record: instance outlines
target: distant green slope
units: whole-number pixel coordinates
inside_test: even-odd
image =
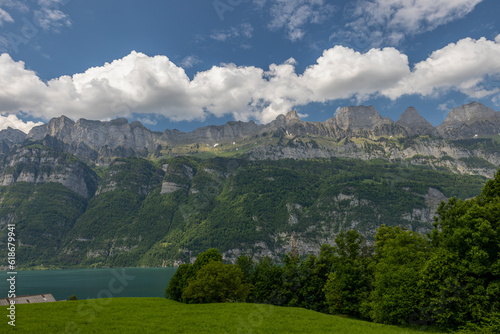
[[[426,326],[420,326],[415,329],[410,329],[378,324],[319,313],[304,309],[255,304],[207,304],[187,305],[160,298],[116,298],[26,305],[18,305],[16,309],[16,327],[11,331],[17,333],[176,333],[261,333],[265,334],[280,333],[321,333],[364,334],[405,334],[420,333]],[[2,332],[10,332],[6,321],[0,325]]]
[[[52,266],[59,267],[152,266],[173,265],[175,261],[186,261],[209,248],[216,247],[230,257],[243,253],[274,256],[278,260],[291,249],[293,239],[302,254],[318,251],[322,243],[331,243],[338,231],[356,228],[370,240],[380,224],[399,225],[424,232],[430,229],[432,220],[431,209],[440,203],[434,196],[468,198],[478,195],[486,179],[480,176],[459,175],[448,171],[379,160],[337,159],[251,161],[243,159],[178,157],[153,162],[140,158],[117,159],[108,167],[98,167],[99,181],[96,195],[86,200],[58,183],[35,184],[19,182],[12,186],[0,187],[0,247],[6,239],[6,223],[17,223],[18,263],[20,267]]]
[[[57,257],[64,240],[72,229],[75,222],[85,211],[87,204],[86,199],[57,183],[49,183],[35,186],[31,183],[18,183],[9,187],[0,187],[0,197],[2,201],[0,208],[0,215],[5,223],[16,223],[15,231],[17,248],[16,261],[24,267],[53,263],[55,257]],[[2,239],[1,245],[7,241],[5,226],[0,225],[3,229],[0,234]]]

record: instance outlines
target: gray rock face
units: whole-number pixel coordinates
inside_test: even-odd
[[[64,116],[53,119],[46,124],[33,128],[26,138],[34,141],[39,140],[45,140],[50,144],[57,145],[46,137],[55,138],[58,142],[57,147],[67,152],[72,153],[87,160],[98,162],[100,158],[113,157],[146,156],[160,145],[192,144],[197,142],[214,144],[218,142],[231,141],[254,134],[263,128],[252,121],[247,123],[241,122],[229,122],[221,126],[208,126],[186,133],[176,130],[166,130],[162,133],[150,131],[139,122],[128,123],[127,119],[121,118],[106,122],[81,119],[75,122]]]
[[[454,108],[450,112],[446,118],[445,123],[455,122],[459,122],[466,123],[476,119],[486,118],[490,118],[494,116],[495,112],[493,109],[489,108],[478,102],[472,102],[472,103]]]
[[[445,168],[461,174],[480,175],[490,178],[494,176],[500,166],[500,152],[488,152],[478,149],[472,150],[441,138],[418,137],[412,140],[412,144],[402,147],[395,142],[388,141],[379,143],[376,149],[370,149],[362,142],[357,144],[352,141],[346,141],[334,146],[314,145],[310,142],[295,141],[293,146],[288,145],[270,145],[258,147],[248,153],[248,159],[253,160],[307,159],[330,158],[353,158],[365,160],[375,159],[387,159],[391,161],[404,161],[416,165],[429,165],[435,168]],[[470,158],[479,158],[490,166],[471,166],[465,161]]]
[[[398,120],[396,124],[400,125],[405,128],[409,136],[418,135],[427,135],[438,136],[436,129],[432,125],[432,124],[422,117],[414,107],[408,107]]]
[[[337,113],[335,117],[335,124],[340,128],[344,130],[348,130],[349,129],[353,131],[360,130],[372,130],[377,127],[387,124],[387,125],[391,125],[395,122],[387,118],[384,118],[375,110],[373,106],[352,106],[341,108]]]
[[[28,135],[28,139],[35,140],[43,140],[47,135],[55,138],[62,142],[70,145],[70,151],[80,147],[80,152],[93,150],[99,152],[105,152],[107,151],[116,152],[118,148],[124,151],[128,155],[133,155],[133,152],[145,153],[156,148],[156,143],[161,134],[152,132],[146,128],[139,122],[134,122],[129,124],[127,120],[123,118],[116,119],[108,122],[92,121],[81,119],[75,122],[64,116],[52,119],[49,123],[33,128]],[[117,156],[121,156],[118,151]],[[75,153],[80,156],[79,152]]]
[[[442,137],[455,139],[466,138],[472,138],[483,135],[494,135],[500,133],[500,114],[478,102],[472,102],[472,103],[452,109],[443,123],[438,126],[437,130]]]
[[[490,135],[500,133],[500,114],[479,103],[475,102],[470,104],[453,109],[446,120],[436,128],[421,116],[415,108],[409,107],[396,122],[381,116],[373,106],[351,106],[340,109],[334,117],[322,122],[307,122],[300,119],[296,111],[292,111],[285,115],[281,115],[269,124],[258,125],[254,122],[228,122],[224,125],[203,127],[187,133],[176,130],[166,130],[162,133],[150,131],[137,121],[129,124],[127,120],[122,118],[107,122],[93,121],[82,119],[75,122],[64,116],[52,119],[49,123],[33,128],[26,138],[32,140],[44,140],[44,144],[75,155],[88,161],[106,163],[113,157],[148,156],[160,147],[180,145],[204,144],[212,145],[231,142],[265,133],[292,138],[298,136],[314,136],[334,138],[338,139],[342,138],[359,137],[369,138],[381,136],[411,136],[428,135],[453,139],[466,138],[473,138],[477,135]],[[7,154],[11,148],[10,142],[0,143],[0,153]],[[22,139],[22,134],[10,132],[18,141]]]
[[[23,142],[26,139],[27,135],[23,132],[19,130],[8,127],[9,128],[0,131],[0,140],[6,140],[11,142],[15,144],[19,144]]]
[[[73,128],[75,123],[72,120],[65,116],[60,116],[62,117],[52,119],[47,123],[40,126],[34,127],[28,134],[27,138],[34,140],[41,140],[47,135],[59,138],[66,138],[70,137],[71,133],[71,129]]]
[[[297,114],[296,110],[291,110],[293,111],[288,112],[285,117],[287,123],[290,123],[294,121],[301,121]]]
[[[84,164],[71,158],[66,155],[56,154],[49,150],[37,148],[22,147],[17,149],[6,157],[5,161],[0,167],[0,185],[6,186],[14,184],[18,182],[28,182],[38,184],[53,182],[59,183],[74,192],[86,198],[93,196],[96,190],[98,179],[97,175],[88,167]]]
[[[295,110],[289,112],[285,115],[280,115],[273,121],[265,126],[261,132],[266,131],[272,132],[277,131],[282,133],[289,137],[298,136],[305,136],[309,135],[318,136],[323,136],[327,137],[334,136],[334,134],[329,126],[322,122],[306,122],[301,120],[298,116],[297,112]]]
[[[177,184],[172,182],[167,182],[165,181],[162,183],[161,194],[169,194],[178,190],[183,189],[183,186],[181,186]]]
[[[183,144],[204,143],[213,144],[221,142],[228,142],[240,139],[241,138],[253,135],[263,128],[252,121],[248,122],[239,122],[230,121],[223,125],[219,126],[210,126],[199,128],[187,133],[181,132],[177,130],[165,130],[160,139],[161,142],[167,144]]]
[[[23,132],[19,130],[8,127],[8,128],[0,131],[0,156],[9,154],[9,153],[15,145],[20,144],[26,139],[27,135]]]
[[[371,106],[362,106],[354,107],[345,107],[339,110],[336,116],[323,122],[305,122],[300,119],[295,111],[290,112],[285,116],[279,115],[276,120],[266,125],[266,129],[271,130],[282,129],[288,136],[305,136],[309,135],[336,138],[352,137],[356,136],[363,137],[406,134],[406,130],[388,118],[384,118]]]

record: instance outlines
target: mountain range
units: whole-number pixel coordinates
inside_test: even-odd
[[[500,113],[475,102],[452,110],[441,125],[434,127],[413,108],[408,108],[396,122],[382,116],[371,106],[346,107],[338,110],[334,117],[323,122],[303,122],[294,111],[279,116],[271,123],[259,125],[254,122],[230,122],[220,126],[208,126],[186,133],[177,130],[151,131],[138,122],[131,123],[122,118],[106,122],[81,119],[77,121],[61,116],[33,129],[27,134],[11,128],[0,131],[0,245],[6,241],[7,224],[16,223],[19,263],[24,268],[128,266],[165,266],[191,261],[200,252],[212,247],[218,247],[227,259],[234,260],[239,254],[268,255],[276,259],[294,248],[302,255],[317,253],[322,242],[331,243],[339,231],[355,228],[370,240],[380,224],[398,225],[423,232],[431,230],[435,211],[440,202],[452,196],[467,198],[477,195],[485,181],[493,176],[500,166]]]
[[[153,155],[162,156],[157,153],[167,147],[197,144],[204,145],[227,144],[257,135],[283,133],[289,137],[321,137],[338,139],[355,137],[370,138],[385,136],[399,136],[403,137],[424,136],[455,140],[496,135],[500,133],[500,114],[478,102],[472,103],[452,109],[443,123],[435,127],[421,116],[415,108],[409,106],[396,123],[387,117],[383,117],[371,106],[355,106],[340,108],[334,117],[322,122],[312,122],[302,121],[295,111],[279,116],[269,124],[258,125],[254,122],[229,122],[220,126],[206,126],[187,133],[168,129],[162,132],[153,132],[138,122],[129,123],[123,118],[105,122],[81,119],[76,122],[64,116],[51,119],[48,123],[33,128],[27,135],[18,130],[8,129],[0,131],[1,153],[8,153],[10,148],[26,140],[37,141],[46,140],[47,145],[57,147],[80,158],[96,163],[105,163],[115,157],[141,156],[146,157]]]

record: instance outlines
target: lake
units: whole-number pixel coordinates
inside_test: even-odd
[[[63,300],[74,294],[79,299],[91,299],[109,297],[164,297],[164,293],[170,279],[178,268],[150,268],[98,269],[75,269],[31,271],[19,271],[16,280],[16,295],[52,294],[56,300]],[[8,291],[7,272],[3,272],[0,282],[0,298],[7,298]]]

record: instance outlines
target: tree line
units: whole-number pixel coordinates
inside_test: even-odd
[[[377,229],[374,243],[369,243],[355,230],[338,233],[334,245],[323,245],[318,256],[310,255],[302,260],[295,251],[285,256],[282,265],[276,264],[268,257],[263,257],[257,262],[247,255],[240,256],[234,264],[224,264],[221,253],[216,249],[210,249],[199,255],[194,263],[180,265],[164,293],[167,298],[186,303],[243,302],[264,303],[282,306],[301,307],[325,313],[345,315],[384,324],[407,325],[454,330],[460,329],[463,333],[500,333],[500,170],[493,180],[488,181],[479,196],[468,200],[451,199],[441,204],[436,214],[433,231],[425,235],[396,226],[382,226]]]

